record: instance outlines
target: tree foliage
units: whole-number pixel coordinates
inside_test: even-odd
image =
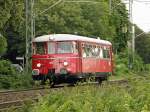
[[[7,38],[8,47],[7,51],[5,55],[5,57],[12,60],[15,59],[16,56],[24,54],[25,48],[25,26],[24,5],[24,1],[22,0],[1,0],[0,3],[0,20],[0,31],[3,36]],[[2,45],[4,44],[3,42]]]
[[[143,60],[146,64],[149,63],[150,63],[150,34],[146,33],[144,33],[141,29],[136,26],[136,31],[135,29],[136,35],[138,35],[135,39],[135,49],[137,53],[141,56]]]
[[[118,51],[120,51],[126,47],[128,32],[122,32],[123,28],[128,27],[128,19],[127,12],[125,8],[125,5],[119,0],[113,0],[112,9],[110,15],[109,5],[109,1],[107,0],[95,0],[95,2],[100,2],[96,4],[92,3],[83,3],[61,2],[54,7],[50,9],[43,13],[40,13],[51,6],[57,2],[56,0],[37,0],[36,2],[35,0],[34,10],[35,14],[34,19],[35,17],[35,32],[36,36],[39,35],[54,33],[69,33],[73,34],[75,33],[81,35],[88,36],[96,38],[96,37],[100,37],[101,39],[105,39],[110,41],[113,42],[114,48]],[[1,30],[3,35],[7,38],[8,42],[8,50],[6,56],[6,57],[11,59],[15,59],[16,56],[21,56],[26,53],[25,52],[25,13],[24,0],[2,0],[0,3],[0,7],[4,9],[0,11],[1,18],[0,29]],[[7,16],[2,16],[5,15]]]
[[[0,3],[0,31],[2,32],[4,28],[7,23],[8,19],[9,20],[11,16],[10,12],[11,13],[12,4],[12,0],[1,0]]]
[[[2,56],[5,52],[7,48],[7,43],[6,38],[4,38],[1,34],[0,37],[0,56]]]
[[[116,52],[120,52],[124,51],[127,46],[127,42],[130,37],[129,31],[128,26],[129,28],[128,14],[125,7],[125,4],[121,3],[121,0],[112,0],[112,10],[109,9],[109,0],[93,0],[100,3],[93,4],[95,3],[89,3],[61,2],[54,7],[50,9],[43,13],[42,12],[57,2],[56,0],[37,0],[34,5],[35,19],[35,32],[36,36],[41,35],[55,33],[66,33],[77,34],[91,37],[95,38],[100,37],[101,39],[105,39],[111,41]],[[0,31],[3,36],[7,38],[8,45],[8,49],[5,57],[15,61],[15,56],[21,56],[25,54],[25,5],[24,0],[1,0],[0,3]],[[147,35],[142,35],[136,39],[136,50],[142,57],[144,61],[149,63],[149,39]],[[2,42],[0,46],[5,46],[7,42]],[[143,31],[141,30],[136,30],[137,34]],[[4,41],[6,40],[3,38]]]

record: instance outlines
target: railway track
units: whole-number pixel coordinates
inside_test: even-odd
[[[29,89],[19,90],[3,91],[0,92],[0,112],[4,111],[9,108],[12,107],[17,107],[15,108],[21,107],[24,103],[28,101],[32,102],[37,101],[39,96],[42,96],[49,93],[49,89],[41,88],[35,88],[33,89]]]
[[[122,84],[120,85],[124,84],[128,84],[128,80],[122,79],[120,80],[115,80],[107,81],[106,84]]]
[[[15,91],[11,90],[12,91],[0,91],[0,112],[3,112],[1,111],[5,112],[5,110],[11,107],[15,107],[18,108],[22,106],[25,102],[29,101],[33,103],[33,102],[38,101],[38,97],[41,96],[48,94],[50,91],[59,89],[60,91],[60,88],[65,87],[61,85],[58,86],[57,84],[55,88],[50,88],[52,89],[42,87],[40,88],[27,89]],[[110,81],[106,81],[104,85],[110,85],[114,84],[121,85],[127,85],[128,83],[128,81],[126,80],[114,80]],[[66,86],[69,87],[73,87],[71,86]],[[82,84],[85,85],[87,84]],[[93,84],[95,84],[94,82]]]

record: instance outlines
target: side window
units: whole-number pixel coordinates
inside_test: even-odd
[[[100,51],[102,56],[102,53],[100,47],[99,47],[95,45],[84,44],[83,46],[82,44],[82,56],[85,57],[100,57]]]
[[[90,49],[90,47],[92,46],[85,44],[83,44],[82,47],[82,57],[92,57],[91,47]]]
[[[94,51],[95,51],[95,56],[98,57],[99,57],[100,50],[97,46]]]
[[[96,53],[95,55],[95,46],[93,44],[91,48],[92,57],[95,57]]]
[[[101,50],[99,46],[94,46],[92,50],[93,50],[92,53],[93,51],[93,56],[99,58],[100,58],[100,56]]]
[[[103,58],[107,58],[107,50],[103,49]]]
[[[103,50],[100,46],[99,50],[100,49],[99,57],[102,58],[103,58]]]
[[[85,46],[86,45],[82,44],[82,57],[87,57]]]
[[[92,46],[91,45],[87,45],[86,48],[87,55],[88,57],[92,57]]]
[[[73,45],[74,53],[78,53],[78,47],[76,42],[73,42]]]
[[[110,51],[109,53],[110,50],[108,48],[104,48],[103,51],[103,58],[108,59],[110,58]]]
[[[94,46],[90,45],[85,45],[85,50],[87,58],[88,57],[93,57],[93,54],[94,52],[92,47]]]
[[[110,60],[110,49],[108,49],[107,55]]]
[[[92,51],[93,58],[94,57],[99,57],[100,52],[100,48],[97,46],[93,46]]]

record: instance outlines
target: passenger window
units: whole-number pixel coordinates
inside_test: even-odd
[[[103,58],[109,59],[110,57],[109,49],[103,49]]]
[[[103,49],[102,48],[98,48],[100,49],[99,57],[102,58],[103,58]]]
[[[100,52],[100,48],[96,47],[94,50],[95,54],[95,57],[99,57]]]
[[[82,47],[82,57],[87,57],[87,55],[85,47]]]
[[[98,47],[94,47],[92,50],[92,53],[94,57],[99,57],[100,49]]]
[[[77,42],[73,42],[73,45],[74,53],[78,53],[78,47],[76,43]]]
[[[96,46],[89,45],[85,45],[83,46],[82,47],[82,52],[83,50],[82,55],[84,57],[101,57],[99,56],[100,54],[100,48],[99,48]]]
[[[86,47],[86,52],[88,57],[92,57],[91,46],[89,45],[87,46]]]
[[[91,53],[90,54],[90,49],[88,45],[83,45],[82,48],[82,57],[90,57]]]
[[[91,49],[92,57],[95,57],[95,46],[92,46]]]

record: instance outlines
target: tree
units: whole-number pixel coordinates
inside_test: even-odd
[[[4,34],[3,29],[7,23],[7,22],[11,16],[10,11],[11,13],[12,3],[11,5],[12,1],[13,0],[1,0],[0,3],[0,31],[2,34],[3,32]]]
[[[136,35],[143,34],[139,36],[135,39],[135,49],[137,53],[141,56],[144,62],[144,63],[148,64],[146,63],[150,63],[150,34],[144,33],[141,29],[136,26],[135,33],[136,31]]]
[[[54,0],[37,0],[36,2],[35,0],[34,11],[36,16],[35,17],[35,32],[36,36],[45,34],[58,33],[70,33],[72,34],[77,33],[77,34],[91,37],[95,38],[100,37],[101,39],[105,39],[110,41],[113,42],[114,48],[119,52],[126,48],[127,39],[129,32],[124,32],[121,30],[125,27],[128,27],[129,22],[127,12],[124,4],[122,4],[120,0],[113,0],[113,9],[111,15],[109,12],[109,4],[108,0],[94,0],[97,2],[101,2],[97,4],[85,3],[71,3],[61,2],[54,7],[47,11],[47,12],[40,14],[43,10],[57,2]],[[6,0],[2,2],[0,2],[0,6],[2,6],[4,10],[0,10],[0,14],[5,15],[9,15],[3,19],[2,17],[2,21],[1,26],[2,34],[7,38],[8,44],[8,49],[7,54],[5,57],[15,61],[15,56],[21,56],[26,53],[25,52],[25,15],[24,0]],[[116,6],[119,2],[120,5]]]
[[[100,37],[101,39],[105,39],[110,41],[113,42],[114,47],[117,51],[121,51],[127,47],[127,42],[129,34],[129,31],[127,31],[128,25],[129,23],[128,18],[128,14],[125,7],[125,4],[121,3],[121,1],[119,0],[113,0],[113,4],[112,5],[113,9],[111,11],[111,15],[109,9],[109,4],[108,0],[104,1],[98,0],[94,0],[100,3],[95,4],[87,3],[65,3],[63,2],[54,7],[43,14],[38,16],[36,19],[36,29],[36,33],[37,35],[41,35],[47,33],[71,33],[78,32],[79,35],[82,35]],[[54,3],[54,0],[50,0],[52,1],[50,2],[47,0],[44,1],[40,0],[36,3],[36,12],[41,12],[39,11],[43,10],[45,6],[46,8],[50,6]]]
[[[125,4],[121,3],[121,1],[119,0],[113,0],[112,3],[112,9],[110,18],[110,22],[115,28],[116,35],[115,36],[113,39],[113,44],[116,51],[119,52],[124,51],[124,50],[127,46],[127,42],[129,38],[129,34],[130,30],[129,32],[130,29],[128,29],[129,27],[128,13],[127,13]]]
[[[24,4],[23,0],[14,0],[9,3],[11,3],[11,7],[7,9],[11,10],[9,12],[9,19],[7,19],[7,21],[5,25],[2,29],[3,30],[3,34],[7,39],[8,45],[8,49],[6,54],[5,57],[10,59],[11,61],[15,61],[17,55],[18,56],[23,56],[21,55],[25,54],[25,15]],[[9,4],[7,3],[6,3],[7,5]]]
[[[1,34],[0,37],[0,56],[2,56],[6,51],[7,47],[7,43],[6,38],[4,38]]]

